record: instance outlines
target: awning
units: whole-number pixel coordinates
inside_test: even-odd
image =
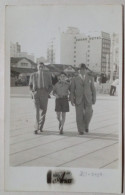
[[[36,69],[32,69],[24,68],[17,68],[11,67],[11,72],[15,73],[14,72],[17,74],[26,73],[31,73],[36,72]]]

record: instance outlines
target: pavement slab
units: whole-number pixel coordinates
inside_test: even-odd
[[[119,143],[119,132],[118,127],[119,123],[118,118],[118,97],[103,96],[105,97],[97,97],[97,101],[93,108],[93,117],[90,124],[90,129],[89,133],[81,136],[79,135],[77,130],[75,108],[70,105],[70,112],[66,114],[66,120],[64,128],[64,134],[62,135],[59,134],[58,126],[58,122],[56,118],[55,107],[55,99],[53,98],[49,99],[45,125],[44,126],[44,132],[37,135],[34,134],[35,110],[33,102],[31,98],[23,96],[23,97],[18,93],[15,97],[14,93],[11,97],[10,134],[10,166],[56,166],[79,167],[117,169],[119,162],[119,153],[118,149]],[[16,92],[14,88],[12,92]]]
[[[106,165],[107,167],[106,162],[109,165],[110,164],[119,159],[117,159],[118,147],[118,143],[116,143],[108,147],[104,147],[104,148],[100,150],[96,150],[95,152],[91,153],[89,153],[86,157],[86,155],[82,157],[71,162],[70,162],[63,164],[63,166],[70,167],[83,167],[92,168],[90,167],[97,168],[104,168]],[[103,155],[100,154],[104,153],[103,154]],[[112,156],[111,154],[112,151]]]

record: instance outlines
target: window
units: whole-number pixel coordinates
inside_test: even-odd
[[[28,66],[28,63],[21,63],[21,66]]]

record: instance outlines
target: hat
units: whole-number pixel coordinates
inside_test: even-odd
[[[81,69],[87,69],[86,65],[84,63],[80,63],[82,64],[79,64],[78,68]]]
[[[44,63],[43,62],[39,62],[40,65],[44,65]]]
[[[63,74],[63,75],[67,76],[68,75],[64,72],[61,72],[59,75],[59,76]]]

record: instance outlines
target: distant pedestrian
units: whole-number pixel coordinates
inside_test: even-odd
[[[116,91],[116,88],[119,83],[119,79],[115,79],[117,80],[114,80],[112,84],[111,83],[110,94],[112,96],[114,96]]]
[[[107,79],[106,74],[103,74],[102,72],[101,79],[101,83],[104,83],[102,84],[106,83]]]
[[[89,124],[93,113],[92,104],[95,104],[96,100],[96,92],[94,84],[94,80],[92,76],[88,75],[85,64],[80,64],[79,69],[80,69],[79,74],[77,77],[72,80],[71,87],[71,104],[76,107],[76,119],[78,131],[80,135],[84,134],[84,132],[88,133],[89,131]]]
[[[60,134],[63,134],[63,129],[66,118],[66,112],[69,112],[69,106],[68,97],[70,88],[70,84],[66,81],[66,77],[67,78],[65,73],[63,72],[62,72],[59,77],[59,81],[56,84],[53,89],[53,94],[56,98],[55,105],[55,110],[57,114],[57,118],[59,122],[59,126]]]
[[[49,72],[45,71],[44,70],[44,63],[40,62],[37,67],[38,68],[38,72],[36,72],[31,75],[29,83],[30,89],[32,93],[34,101],[36,112],[36,122],[34,134],[38,134],[38,131],[42,132],[43,131],[43,127],[45,120],[45,118],[47,110],[48,99],[49,95],[52,90],[52,85],[51,74]],[[41,111],[41,116],[40,114]]]
[[[53,73],[52,74],[52,85],[54,86],[58,81],[57,75]]]

